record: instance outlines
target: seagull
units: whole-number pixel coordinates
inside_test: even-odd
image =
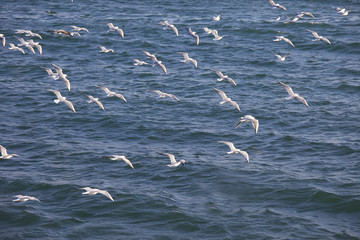
[[[243,155],[245,158],[248,164],[249,162],[249,157],[247,152],[236,148],[235,147],[233,143],[228,141],[217,141],[218,143],[222,143],[227,145],[230,149],[230,152],[227,152],[227,154],[235,154],[239,153]]]
[[[15,36],[14,37],[16,38],[22,43],[17,45],[20,46],[25,46],[34,54],[35,54],[35,50],[33,48],[30,44],[30,43],[26,41],[22,38]]]
[[[1,145],[0,146],[1,154],[0,159],[9,159],[16,156],[20,156],[19,155],[15,154],[8,154],[6,148]]]
[[[302,103],[308,107],[308,104],[305,99],[298,94],[293,92],[292,88],[288,85],[285,84],[280,81],[279,82],[285,89],[288,92],[289,96],[285,99],[288,100],[294,98],[296,98]]]
[[[221,16],[222,15],[218,15],[216,16],[215,16],[211,19],[214,21],[219,21]]]
[[[73,30],[77,32],[82,31],[89,32],[89,30],[87,28],[74,26],[70,26],[72,29],[73,27]]]
[[[255,135],[258,131],[259,125],[259,121],[257,119],[250,115],[245,115],[245,116],[240,118],[240,120],[237,124],[235,128],[237,128],[241,123],[246,122],[251,122],[253,127],[255,131]]]
[[[274,54],[278,59],[280,61],[285,61],[286,57],[290,55],[290,53],[285,54],[287,55],[282,56],[274,53]]]
[[[211,69],[211,70],[217,74],[220,78],[217,79],[217,81],[223,81],[224,79],[231,83],[235,86],[237,86],[237,85],[234,80],[226,75],[223,75],[222,72],[221,72],[217,70]]]
[[[212,40],[216,41],[221,40],[224,36],[225,38],[225,35],[221,36],[218,35],[218,31],[216,30],[211,30],[211,32],[214,36],[215,38]]]
[[[350,11],[345,9],[345,8],[342,9],[338,7],[335,9],[339,12],[336,13],[340,13],[344,16],[347,16],[349,12]]]
[[[36,33],[34,33],[30,30],[25,30],[17,29],[15,33],[18,34],[27,34],[24,36],[32,36],[37,37],[41,39],[42,39],[41,35]]]
[[[0,34],[0,36],[1,42],[3,47],[5,47],[6,42],[6,38],[5,38],[4,34]]]
[[[114,50],[112,49],[107,49],[103,46],[99,46],[99,48],[102,50],[98,52],[105,53],[111,52],[114,53]]]
[[[199,45],[199,36],[195,33],[197,32],[194,32],[190,29],[192,28],[186,28],[189,35],[195,38],[196,41],[196,45]]]
[[[132,59],[135,61],[134,65],[152,65],[148,63],[147,62],[136,59]]]
[[[195,68],[197,68],[197,61],[194,59],[189,57],[188,53],[184,52],[177,52],[177,54],[179,54],[183,55],[184,59],[185,60],[180,61],[185,63],[189,62],[192,62]]]
[[[176,101],[180,101],[177,97],[172,94],[165,93],[159,90],[147,90],[150,92],[154,92],[158,94],[159,96],[159,98],[170,97],[176,100]]]
[[[67,31],[60,29],[53,29],[52,31],[51,29],[51,34],[62,35],[64,35],[72,37],[74,34],[71,33]]]
[[[279,4],[274,3],[274,1],[272,0],[266,0],[275,8],[279,8],[285,11],[287,11],[285,7]]]
[[[182,159],[182,160],[177,161],[175,160],[175,156],[173,154],[165,153],[159,153],[159,154],[167,156],[170,158],[171,164],[167,165],[169,167],[176,167],[180,165],[181,163],[181,165],[185,165],[185,163],[186,161]]]
[[[94,98],[93,96],[84,94],[85,96],[89,98],[90,99],[86,102],[91,103],[93,102],[96,103],[104,112],[105,110],[102,104],[99,100],[99,98]]]
[[[231,100],[231,98],[228,98],[224,92],[215,88],[213,88],[215,91],[219,93],[223,100],[223,101],[220,102],[220,104],[223,104],[228,102],[229,103],[232,105],[240,112],[240,109],[238,105],[235,101]]]
[[[42,54],[42,46],[38,43],[40,42],[34,42],[33,39],[31,39],[27,42],[33,47],[37,47],[36,48],[38,51],[41,56]]]
[[[311,33],[312,33],[312,35],[316,38],[312,41],[317,41],[321,40],[329,44],[331,44],[329,40],[326,38],[322,36],[319,36],[317,32],[309,30],[306,30]]]
[[[313,19],[317,19],[316,18],[312,13],[308,12],[302,12],[299,14],[307,15],[313,18]]]
[[[14,195],[16,196],[12,196],[18,198],[13,200],[15,202],[25,202],[29,200],[32,200],[40,202],[40,200],[38,198],[30,196],[18,195]]]
[[[107,97],[117,97],[121,99],[125,102],[127,102],[127,101],[123,95],[122,94],[110,91],[108,88],[101,86],[99,86],[95,85],[95,87],[102,89],[107,95]]]
[[[68,76],[65,74],[63,74],[63,72],[62,68],[59,67],[54,64],[51,64],[55,69],[59,78],[64,82],[69,92],[70,90],[70,82],[66,77]]]
[[[158,61],[155,55],[157,53],[151,54],[149,52],[142,50],[141,50],[144,54],[148,56],[148,58],[150,58],[154,63]]]
[[[58,99],[54,99],[54,101],[57,105],[59,102],[63,102],[75,113],[76,113],[75,109],[73,105],[70,101],[66,100],[66,97],[63,97],[60,92],[55,90],[49,90],[51,89],[47,90],[53,93],[57,96]]]
[[[110,156],[110,159],[115,161],[117,160],[121,160],[125,162],[127,164],[133,169],[135,169],[129,159],[126,158],[126,156],[120,155],[114,155]]]
[[[124,38],[124,34],[123,30],[118,27],[113,25],[113,23],[107,23],[107,24],[110,29],[109,28],[108,32],[112,31],[116,31],[120,34],[122,38]]]
[[[24,54],[25,54],[24,50],[21,48],[16,46],[12,43],[9,43],[10,47],[9,49],[12,50],[17,50],[23,53]]]
[[[302,18],[304,15],[307,15],[313,18],[314,19],[316,19],[314,15],[312,13],[308,12],[300,12],[300,13],[296,15],[293,19],[285,23],[295,22]]]
[[[272,40],[274,41],[281,41],[282,40],[288,43],[292,46],[295,47],[293,43],[287,38],[286,38],[283,36],[276,36],[276,39]]]
[[[105,190],[101,190],[93,188],[87,187],[83,187],[85,188],[80,188],[82,189],[86,191],[87,192],[83,192],[82,194],[87,195],[95,195],[99,193],[102,194],[111,200],[114,201],[111,195]]]

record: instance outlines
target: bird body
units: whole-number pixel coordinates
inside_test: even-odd
[[[286,42],[292,46],[295,47],[293,43],[289,39],[284,37],[285,36],[276,36],[276,39],[272,40],[275,41],[282,41],[282,40]]]
[[[95,87],[102,89],[107,95],[107,97],[117,97],[121,99],[125,102],[127,102],[127,101],[123,95],[122,94],[111,91],[107,88],[102,86],[99,86],[95,85]]]
[[[1,42],[3,47],[5,47],[6,43],[6,39],[4,35],[5,34],[0,34],[0,36]]]
[[[185,165],[185,163],[186,161],[182,159],[182,160],[177,161],[175,160],[175,156],[173,154],[165,153],[160,153],[158,154],[164,155],[169,157],[171,164],[166,165],[169,167],[176,167],[180,165],[181,163],[181,165]]]
[[[221,72],[217,70],[212,69],[210,70],[214,72],[220,77],[216,80],[218,81],[221,81],[226,80],[235,86],[237,86],[237,85],[234,80],[226,75],[225,75]]]
[[[169,97],[170,97],[176,100],[176,101],[180,101],[177,97],[172,94],[170,94],[163,92],[159,90],[148,90],[149,92],[153,92],[157,93],[160,98]]]
[[[9,49],[12,50],[17,50],[21,52],[23,54],[25,54],[25,51],[21,48],[16,46],[12,43],[9,43],[10,47]]]
[[[285,61],[286,57],[290,55],[290,53],[285,54],[287,55],[282,56],[278,54],[274,54],[278,59],[280,61]]]
[[[224,92],[215,88],[212,88],[217,92],[218,92],[220,96],[221,96],[223,101],[220,102],[220,104],[229,103],[232,105],[240,112],[240,109],[238,105],[235,101],[231,100],[231,98],[228,98]]]
[[[132,164],[130,160],[125,157],[127,156],[119,155],[112,155],[111,154],[110,159],[114,161],[121,160],[125,162],[127,164],[133,169],[135,169]]]
[[[113,31],[119,32],[118,33],[122,36],[120,37],[124,38],[124,34],[123,30],[116,26],[115,26],[111,23],[107,23],[107,24],[109,28],[108,32]]]
[[[58,98],[53,101],[57,104],[61,102],[65,103],[74,113],[76,113],[75,109],[73,105],[70,101],[66,100],[66,97],[63,97],[60,92],[55,90],[49,90],[51,89],[47,90],[53,93],[57,96],[57,97]]]
[[[93,96],[84,94],[85,96],[89,98],[90,99],[86,102],[90,103],[94,103],[93,102],[97,104],[104,112],[105,110],[102,103],[99,101],[99,98],[94,98]]]
[[[326,38],[322,36],[318,35],[318,33],[314,31],[308,30],[307,31],[311,33],[312,33],[312,35],[316,38],[312,41],[317,41],[321,40],[329,44],[331,44],[331,42]]]
[[[40,200],[38,198],[30,196],[20,195],[14,195],[16,196],[12,196],[18,198],[13,200],[15,202],[25,202],[31,200],[40,202]]]
[[[177,54],[179,54],[183,55],[184,59],[185,60],[180,61],[185,63],[189,62],[193,63],[194,67],[197,68],[197,61],[194,59],[189,57],[188,53],[184,52],[177,52]]]
[[[285,11],[287,11],[285,7],[281,5],[276,3],[272,0],[267,0],[269,3],[270,4],[275,8],[277,8],[281,9]]]
[[[111,52],[114,53],[114,50],[112,49],[107,49],[107,48],[103,46],[99,46],[99,48],[102,49],[98,52],[105,53]]]

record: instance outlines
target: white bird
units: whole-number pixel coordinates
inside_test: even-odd
[[[218,15],[216,16],[215,16],[211,19],[214,21],[219,21],[221,16],[222,15]]]
[[[71,33],[65,30],[59,29],[53,29],[52,31],[51,29],[51,34],[60,35],[64,35],[72,37],[74,34],[75,33]]]
[[[227,154],[235,154],[239,153],[243,155],[245,158],[248,164],[249,162],[249,157],[247,152],[236,148],[235,147],[233,143],[228,141],[217,141],[218,143],[222,143],[227,145],[230,149],[230,152],[227,152]]]
[[[5,38],[4,34],[0,34],[0,36],[1,42],[3,47],[5,47],[6,42],[6,38]]]
[[[215,88],[212,88],[217,92],[218,92],[220,96],[221,96],[223,101],[220,102],[220,104],[229,103],[232,105],[240,112],[240,109],[238,105],[235,101],[231,100],[231,98],[228,98],[224,92]]]
[[[48,73],[49,77],[53,78],[54,80],[58,80],[59,78],[58,74],[53,72],[52,69],[46,67],[42,67],[41,65],[41,69],[42,68]]]
[[[72,29],[73,27],[73,30],[77,32],[82,31],[89,32],[89,30],[87,28],[74,26],[70,26]]]
[[[329,40],[326,38],[322,36],[319,36],[317,32],[309,30],[306,30],[311,33],[312,33],[312,35],[316,38],[312,41],[317,41],[321,40],[329,44],[331,44]]]
[[[240,118],[240,120],[237,124],[235,128],[237,128],[241,123],[246,122],[251,122],[253,127],[255,131],[255,135],[258,131],[259,125],[259,121],[257,119],[250,115],[245,115],[245,116]]]
[[[292,46],[295,47],[293,43],[287,38],[286,38],[283,36],[276,36],[276,39],[272,40],[275,41],[282,41],[282,40],[286,42]]]
[[[214,39],[212,40],[216,41],[221,40],[224,36],[225,38],[225,35],[221,36],[218,35],[218,31],[214,29],[215,30],[211,30],[211,32],[214,36]]]
[[[217,81],[221,81],[226,80],[231,83],[235,86],[237,86],[237,85],[234,80],[226,75],[222,74],[223,73],[217,70],[211,69],[211,70],[217,74],[220,78],[217,79]]]
[[[25,41],[24,39],[17,36],[13,36],[16,38],[22,43],[17,45],[20,46],[26,46],[34,55],[35,53],[35,51],[28,41]]]
[[[14,195],[16,196],[12,196],[18,198],[13,200],[15,202],[25,202],[29,200],[32,200],[40,202],[40,200],[38,198],[30,196],[20,195]]]
[[[36,33],[34,33],[30,30],[25,30],[17,29],[16,32],[16,34],[27,34],[24,36],[32,36],[37,37],[41,39],[42,39],[41,35]]]
[[[266,0],[275,8],[279,8],[285,11],[287,11],[285,7],[279,4],[273,2],[275,1],[271,0]]]
[[[188,53],[184,52],[177,52],[177,54],[183,55],[184,59],[185,60],[180,61],[185,63],[189,62],[193,63],[194,67],[197,68],[197,61],[194,59],[189,57]]]
[[[25,51],[21,48],[16,46],[12,43],[9,43],[10,47],[9,49],[12,50],[17,50],[21,52],[23,54],[25,54]]]
[[[118,27],[113,25],[113,23],[107,23],[107,24],[110,29],[109,28],[108,32],[112,31],[116,31],[120,34],[122,38],[124,38],[124,34],[123,30]]]
[[[54,64],[51,64],[55,69],[59,78],[65,83],[66,87],[68,90],[69,92],[70,90],[70,81],[66,78],[67,76],[68,75],[64,74],[62,68],[61,68]]]
[[[189,35],[195,38],[196,44],[197,45],[199,45],[199,36],[195,33],[197,32],[194,32],[190,29],[192,28],[186,28]]]
[[[105,97],[117,97],[121,99],[125,102],[127,102],[127,100],[125,98],[122,94],[111,91],[107,88],[102,86],[98,86],[96,85],[94,86],[101,89],[108,95]]]
[[[203,29],[206,34],[212,34],[212,29],[210,29],[206,27],[203,28]]]
[[[336,13],[340,13],[344,16],[347,16],[349,12],[349,10],[346,10],[344,7],[343,9],[338,7],[335,9],[339,12]]]
[[[107,48],[103,46],[99,46],[99,48],[102,50],[98,52],[105,53],[111,52],[114,53],[114,50],[112,49],[107,49]]]
[[[288,85],[285,84],[280,81],[279,82],[285,89],[288,92],[289,96],[285,99],[289,100],[293,98],[295,98],[305,105],[306,106],[308,107],[308,104],[306,100],[298,94],[293,92],[292,88]]]
[[[28,42],[31,46],[36,48],[38,51],[41,56],[42,54],[42,46],[38,43],[40,42],[34,42],[33,39],[30,39]]]
[[[90,95],[84,94],[85,96],[89,98],[90,99],[86,102],[90,103],[94,103],[93,102],[97,104],[104,112],[105,110],[102,103],[99,101],[99,98],[94,98],[94,97]]]
[[[147,90],[150,92],[154,92],[158,94],[160,98],[169,97],[170,97],[176,100],[176,101],[180,101],[177,97],[172,94],[170,94],[163,92],[159,90]]]
[[[143,61],[136,59],[132,59],[135,61],[134,65],[151,65],[151,64],[144,61]]]
[[[119,155],[111,155],[110,158],[110,160],[117,161],[117,160],[121,160],[125,162],[127,164],[133,169],[135,169],[132,164],[130,160],[125,157],[127,156]]]
[[[54,101],[57,105],[60,102],[62,102],[66,104],[74,113],[76,113],[75,109],[73,105],[70,101],[66,100],[66,97],[63,97],[60,92],[55,90],[49,90],[51,89],[47,90],[53,93],[57,96],[58,99],[54,99]]]
[[[182,159],[182,160],[177,161],[175,160],[175,156],[173,154],[165,153],[160,153],[158,154],[164,155],[169,157],[171,164],[167,165],[169,167],[176,167],[180,165],[181,163],[181,165],[185,165],[185,163],[186,161]]]
[[[172,29],[175,33],[177,37],[178,35],[178,30],[173,24],[170,24],[169,23],[168,28]]]
[[[110,195],[108,191],[104,190],[101,190],[93,188],[87,187],[83,187],[85,188],[80,188],[86,191],[86,192],[81,193],[84,195],[95,195],[99,193],[102,194],[111,200],[114,201],[114,200],[111,195]]]
[[[148,55],[148,59],[149,57],[154,63],[158,61],[157,57],[154,55],[157,53],[151,54],[149,52],[142,50],[141,50],[147,57]]]
[[[276,53],[273,54],[278,58],[279,61],[285,61],[286,57],[290,55],[290,53],[285,54],[287,55],[282,56],[278,54],[274,54]]]
[[[6,148],[1,145],[0,144],[0,148],[1,154],[0,159],[9,159],[16,156],[20,156],[19,155],[15,154],[8,154]]]

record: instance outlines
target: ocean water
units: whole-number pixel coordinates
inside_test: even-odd
[[[20,156],[9,159],[0,159],[0,239],[360,239],[360,115],[359,111],[360,73],[360,1],[303,1],[278,0],[288,11],[274,9],[265,1],[186,1],[138,1],[28,0],[24,1],[7,1],[0,4],[0,32],[6,36],[6,43],[17,43],[16,35],[41,43],[44,55],[34,54],[24,47],[25,54],[0,46],[0,144]],[[63,81],[50,79],[41,67],[51,67],[51,62],[61,67],[71,83],[71,92],[67,91]],[[155,53],[168,69],[166,76],[158,66],[133,66],[133,58],[151,62],[140,50]],[[50,34],[51,29],[71,30],[70,25],[86,27],[90,33],[80,32],[82,36],[66,37]],[[278,81],[288,84],[308,102],[309,108],[295,100],[286,100],[287,93]],[[241,155],[227,154],[229,147],[216,141],[230,141],[250,155],[250,164]],[[259,130],[256,135],[249,122],[235,128],[238,118],[250,114],[259,120]],[[114,203],[101,194],[93,196],[82,195],[81,187],[106,189],[114,199]],[[54,104],[54,94],[47,89],[57,90],[75,105],[76,115],[64,103]],[[229,104],[219,104],[221,97],[212,88],[221,90],[240,105],[240,113]],[[107,98],[105,93],[93,85],[102,85],[125,96],[127,103],[117,98]],[[159,152],[173,153],[177,160],[186,159],[186,165],[169,169],[170,160]],[[316,19],[306,16],[295,23],[284,24],[284,21],[302,11],[312,12]],[[111,161],[107,155],[126,155],[134,165],[135,171],[121,161]],[[236,87],[225,81],[219,82],[212,69],[219,70],[236,81]],[[35,196],[42,202],[12,202],[17,194]],[[175,52],[185,52],[198,61],[198,68],[180,61],[184,58]],[[88,103],[84,93],[100,98],[106,111]],[[203,31],[203,27],[215,29],[225,38],[217,42]],[[158,98],[151,90],[157,90],[173,94],[181,100]],[[165,20],[179,28],[179,35],[156,24]],[[30,30],[41,35],[42,39],[16,34],[16,29]],[[109,22],[124,29],[125,39],[115,32],[107,32]],[[316,40],[306,29],[312,30],[329,39],[332,45]],[[273,42],[278,34],[293,40],[295,48],[284,42]],[[199,34],[200,44],[187,34],[185,27],[190,27]],[[347,17],[337,13],[336,6],[351,9]],[[114,49],[115,53],[99,53],[99,45]],[[284,55],[290,53],[284,62],[278,62],[273,53]],[[211,20],[219,13],[222,19],[217,22]]]

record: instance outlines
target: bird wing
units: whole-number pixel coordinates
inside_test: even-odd
[[[114,201],[114,200],[110,194],[108,194],[110,193],[105,190],[98,190],[98,193],[102,194],[111,200]]]
[[[199,45],[199,36],[198,35],[194,35],[194,36],[196,40],[196,45]]]
[[[245,158],[247,162],[248,164],[249,162],[249,157],[247,152],[245,151],[240,150],[239,153],[241,153]]]
[[[175,164],[176,163],[175,156],[173,154],[165,153],[159,153],[161,154],[169,157],[171,162],[171,164]]]
[[[49,68],[43,67],[41,65],[41,69],[42,68],[47,72],[49,76],[52,76],[56,74]]]
[[[123,95],[119,93],[116,93],[113,95],[121,99],[125,102],[127,102],[127,101]]]
[[[110,92],[111,91],[107,88],[102,86],[95,85],[95,87],[102,89],[106,94],[109,94]]]
[[[197,67],[197,61],[194,59],[190,58],[190,60],[194,65],[196,69]]]
[[[164,64],[160,63],[158,63],[158,64],[165,74],[167,74],[167,70]]]
[[[112,24],[114,23],[107,23],[108,27],[111,29],[115,28],[116,27]]]
[[[129,159],[128,161],[128,159],[124,157],[123,160],[126,164],[128,164],[131,168],[135,169],[130,161]]]
[[[299,95],[295,97],[302,103],[308,107],[308,103],[307,102],[304,98]]]
[[[273,0],[267,0],[269,4],[272,4],[270,5],[275,6],[275,4]]]
[[[55,90],[47,90],[55,94],[57,97],[57,98],[61,99],[59,98],[63,98],[60,92]]]
[[[284,41],[288,43],[292,46],[295,47],[293,43],[291,42],[292,41],[287,38],[283,38]]]
[[[311,33],[312,33],[312,34],[315,38],[319,38],[320,37],[317,32],[309,30],[306,30]]]
[[[105,110],[102,103],[96,98],[96,100],[94,97],[94,101],[104,112]]]
[[[169,25],[169,26],[175,33],[177,37],[178,35],[178,29],[173,25]]]
[[[3,156],[9,155],[7,153],[7,152],[6,148],[1,145],[0,144],[1,154]]]
[[[124,37],[124,33],[122,29],[119,28],[115,30],[120,34],[123,39]]]
[[[58,66],[52,63],[51,64],[56,70],[56,71],[59,75],[63,74],[62,68],[61,68]]]
[[[66,87],[68,90],[69,92],[70,90],[70,82],[66,77],[62,76],[61,78],[64,83],[65,83]]]
[[[231,100],[230,103],[231,104],[240,112],[240,109],[238,105],[235,101]]]
[[[227,81],[231,83],[235,86],[237,86],[237,85],[233,79],[228,77],[225,79],[229,80]]]
[[[176,101],[180,101],[177,97],[172,94],[165,94],[168,96],[176,100]]]
[[[290,97],[291,96],[295,94],[294,93],[292,89],[289,85],[285,84],[280,81],[279,82],[285,89],[288,93]]]
[[[222,143],[227,145],[230,149],[232,151],[236,149],[233,143],[228,141],[217,141],[218,143]]]
[[[224,92],[215,88],[212,88],[219,93],[223,100],[224,100],[228,98]]]
[[[255,132],[256,134],[258,132],[259,122],[257,119],[253,118],[249,120],[251,121],[251,122]]]
[[[75,109],[73,105],[70,101],[66,100],[63,102],[75,113],[76,113]]]
[[[222,73],[222,72],[216,70],[210,69],[217,74],[220,78],[223,78],[224,76]]]

